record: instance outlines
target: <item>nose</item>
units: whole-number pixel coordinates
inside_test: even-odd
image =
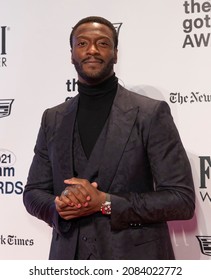
[[[99,51],[96,44],[93,43],[89,45],[87,51],[87,53],[92,55],[98,53],[99,53]]]

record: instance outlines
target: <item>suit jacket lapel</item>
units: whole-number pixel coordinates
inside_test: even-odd
[[[78,97],[77,97],[70,100],[70,103],[66,111],[61,113],[62,112],[57,112],[57,118],[56,139],[56,150],[58,162],[58,166],[61,168],[61,172],[63,175],[65,180],[66,179],[73,177],[74,172],[73,171],[73,148],[72,150],[73,142],[74,128],[76,117],[78,101]]]
[[[123,87],[119,86],[111,111],[109,119],[109,123],[108,130],[106,137],[106,142],[100,167],[99,172],[99,180],[98,182],[101,190],[107,192],[112,182],[115,175],[125,147],[130,135],[137,116],[138,111],[138,107],[132,106],[128,92]]]

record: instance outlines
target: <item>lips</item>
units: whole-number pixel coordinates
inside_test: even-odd
[[[85,59],[81,62],[83,63],[87,63],[94,64],[99,63],[97,64],[101,63],[99,64],[103,63],[103,60],[102,59],[98,59],[94,58],[96,59],[90,58],[86,58],[88,59]]]

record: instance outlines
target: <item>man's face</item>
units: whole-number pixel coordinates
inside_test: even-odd
[[[72,61],[78,74],[78,78],[80,82],[88,84],[97,84],[109,77],[113,74],[113,66],[117,61],[117,50],[114,46],[113,35],[111,30],[106,25],[98,23],[84,23],[77,28],[73,35]]]

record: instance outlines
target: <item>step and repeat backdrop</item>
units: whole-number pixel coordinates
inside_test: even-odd
[[[202,260],[211,259],[211,85],[211,1],[196,0],[109,0],[105,1],[97,0],[0,0],[0,259],[5,260],[40,259],[47,260],[51,237],[51,228],[41,221],[29,215],[23,205],[22,196],[43,111],[47,108],[56,105],[77,94],[77,76],[70,57],[69,34],[75,23],[83,17],[94,15],[106,17],[115,25],[119,35],[119,56],[115,71],[120,83],[126,87],[139,93],[145,91],[148,96],[168,102],[192,166],[196,193],[196,211],[193,220],[170,222],[169,226],[176,257],[180,260]]]

